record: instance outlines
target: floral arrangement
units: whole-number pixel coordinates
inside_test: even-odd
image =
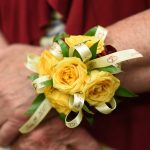
[[[124,96],[127,97],[133,97],[137,95],[124,88],[120,84],[120,80],[114,75],[120,73],[121,73],[121,62],[131,59],[141,57],[143,56],[140,53],[133,49],[123,50],[117,52],[115,48],[109,45],[105,45],[104,42],[107,34],[107,30],[100,26],[98,26],[91,29],[83,35],[69,35],[65,33],[58,35],[54,37],[50,47],[43,51],[40,56],[32,54],[28,55],[26,64],[25,64],[28,69],[34,72],[29,78],[38,95],[26,113],[31,116],[29,120],[20,128],[20,133],[25,133],[29,132],[35,128],[44,118],[53,107],[64,119],[66,126],[70,128],[74,128],[78,126],[81,122],[83,117],[88,113],[94,116],[93,108],[97,111],[104,114],[108,114],[113,111],[116,107],[116,97]]]

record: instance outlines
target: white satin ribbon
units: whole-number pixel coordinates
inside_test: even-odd
[[[111,107],[111,108],[105,103],[99,106],[95,107],[100,113],[107,114],[111,113],[115,108],[116,110],[116,102],[114,98],[112,98],[112,99],[109,103]]]
[[[76,49],[78,53],[79,53],[81,57],[83,62],[85,62],[89,60],[92,56],[92,54],[90,50],[86,44],[82,43],[79,44],[75,46],[74,45],[74,49]]]
[[[27,58],[27,62],[25,64],[26,68],[27,68],[33,72],[37,73],[38,71],[37,67],[38,63],[40,57],[34,54],[28,54]]]
[[[41,76],[33,81],[32,83],[38,94],[39,93],[43,93],[44,91],[45,84],[44,86],[43,82],[50,80],[49,76],[45,75],[46,76]]]
[[[27,122],[23,125],[22,126],[19,130],[22,134],[28,133],[32,131],[34,128],[38,126],[40,122],[41,122],[51,109],[52,107],[50,103],[46,98],[41,104],[37,110],[36,111]]]
[[[75,93],[73,97],[69,99],[69,105],[72,111],[78,112],[77,113],[76,117],[69,121],[67,121],[68,117],[70,114],[70,113],[66,116],[65,121],[66,126],[70,128],[74,128],[78,126],[81,122],[83,117],[82,108],[84,104],[84,98],[82,94],[76,93]]]
[[[61,59],[63,59],[63,56],[61,48],[59,44],[55,42],[51,44],[50,47],[49,52],[53,54],[56,58]]]
[[[73,97],[75,98],[70,98],[69,101],[69,105],[71,109],[71,110],[76,111],[76,112],[81,110],[84,104],[84,99],[82,95],[78,93],[76,93],[76,95],[75,93]]]
[[[104,41],[107,35],[108,31],[104,28],[102,26],[98,26],[95,34],[95,37],[102,39]]]
[[[92,61],[87,62],[88,69],[93,69],[102,67],[106,67],[111,65],[115,65],[114,66],[119,63],[124,61],[136,58],[143,57],[142,54],[141,54],[137,51],[134,49],[127,49],[129,50],[124,50],[113,53],[99,58],[91,60]]]
[[[76,127],[81,123],[83,116],[82,110],[80,110],[77,115],[73,120],[69,121],[67,121],[68,115],[67,115],[65,119],[65,123],[68,128],[75,128]]]

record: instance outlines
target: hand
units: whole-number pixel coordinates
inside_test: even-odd
[[[84,150],[99,150],[101,149],[99,144],[93,139],[91,135],[88,134],[86,130],[78,127],[78,128],[71,129],[67,128],[61,120],[57,118],[55,118],[50,121],[51,120],[49,120],[37,128],[32,132],[26,135],[21,135],[12,147],[12,150],[38,150]]]
[[[0,81],[1,79],[0,86],[0,146],[9,144],[18,134],[18,128],[23,124],[26,119],[24,113],[34,98],[34,91],[32,88],[30,81],[27,80],[27,76],[31,73],[25,68],[24,63],[25,62],[27,53],[31,52],[36,53],[40,51],[41,49],[37,47],[16,44],[16,45],[9,46],[4,49],[0,49]]]

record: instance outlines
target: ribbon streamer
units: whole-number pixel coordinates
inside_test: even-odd
[[[142,54],[141,54],[137,51],[134,49],[126,49],[128,50],[124,50],[113,53],[99,58],[95,59],[92,60],[87,63],[88,69],[93,69],[102,67],[106,67],[111,65],[116,66],[116,64],[124,61],[136,58],[143,57]]]
[[[50,103],[46,98],[41,104],[39,107],[36,111],[31,117],[19,130],[22,134],[28,133],[32,131],[34,128],[38,126],[40,122],[41,122],[51,109],[52,107]]]
[[[98,111],[104,114],[108,114],[112,112],[116,107],[116,102],[114,98],[112,98],[112,99],[109,103],[111,107],[111,108],[105,103],[99,106],[95,107]]]
[[[26,68],[27,68],[32,71],[36,73],[38,72],[37,69],[38,71],[37,67],[39,60],[39,56],[33,54],[29,54],[27,57],[27,62],[25,64]]]

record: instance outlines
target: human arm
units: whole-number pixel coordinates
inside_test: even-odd
[[[0,32],[0,49],[5,47],[8,46],[8,43],[1,31]]]
[[[19,137],[17,141],[12,145],[12,150],[22,150],[29,149],[33,150],[37,149],[44,150],[48,149],[55,150],[92,150],[90,149],[97,150],[101,150],[101,147],[99,143],[84,129],[79,127],[74,129],[70,129],[63,124],[65,123],[58,118],[54,118],[50,120],[47,120],[47,122],[45,122],[40,126],[32,132],[27,135],[23,135]]]
[[[31,73],[24,67],[24,64],[27,53],[31,52],[36,53],[40,52],[41,48],[33,46],[24,45],[18,44],[13,44],[1,49],[0,50],[0,81],[1,79],[0,86],[0,138],[0,145],[4,144],[9,144],[18,134],[18,128],[24,123],[26,118],[24,114],[24,113],[33,100],[35,95],[34,94],[30,81],[27,80],[27,76]]]
[[[121,84],[133,91],[141,93],[142,92],[146,92],[150,91],[150,77],[149,79],[150,73],[150,18],[150,9],[147,10],[142,12],[128,18],[122,20],[108,27],[108,36],[106,39],[106,44],[110,44],[117,48],[117,50],[120,50],[133,48],[137,50],[141,53],[143,54],[143,58],[136,59],[124,62],[123,64],[123,68],[124,72],[123,72],[118,76],[121,80]]]

